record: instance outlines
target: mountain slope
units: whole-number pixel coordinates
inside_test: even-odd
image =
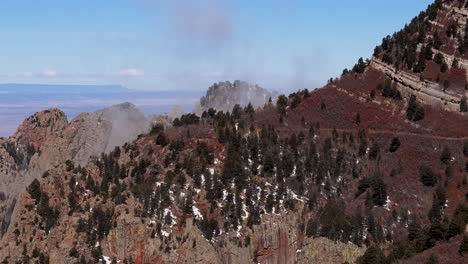
[[[427,59],[391,74],[386,68],[394,63],[384,56],[397,58],[396,50],[426,44],[425,39],[411,39],[416,31],[410,29],[404,42],[395,34],[395,54],[382,47],[368,63],[361,59],[351,71],[345,71],[342,77],[311,93],[305,90],[287,96],[279,96],[276,105],[268,103],[262,109],[237,108],[231,114],[220,111],[204,111],[201,117],[183,115],[174,127],[154,126],[151,131],[124,145],[81,166],[68,162],[51,167],[42,178],[32,183],[19,197],[16,209],[17,214],[0,244],[0,258],[8,262],[28,259],[67,263],[83,263],[113,260],[130,263],[308,263],[312,262],[329,263],[419,263],[428,261],[432,254],[451,263],[466,263],[468,256],[458,253],[468,222],[467,186],[468,168],[468,115],[456,109],[457,100],[462,101],[463,90],[430,88],[423,79],[406,78],[404,74],[419,76],[432,61]],[[418,29],[429,31],[427,24],[444,26],[450,21],[446,13],[466,13],[465,1],[437,2],[413,21]],[[459,40],[444,37],[442,47],[460,48]],[[447,81],[454,83],[459,78],[449,74]],[[453,96],[455,101],[441,100],[444,96]],[[457,27],[449,26],[452,35]],[[421,56],[416,48],[414,56]]]
[[[98,156],[102,153],[108,153],[116,147],[136,138],[139,134],[149,131],[150,124],[142,113],[133,105],[126,103],[90,113],[85,113],[77,117],[68,123],[67,118],[63,112],[57,109],[48,110],[37,113],[26,119],[13,136],[7,139],[3,139],[1,145],[3,170],[2,170],[0,190],[5,198],[1,205],[2,211],[2,218],[3,233],[7,226],[9,217],[5,218],[5,214],[12,214],[11,209],[14,205],[18,194],[35,179],[39,177],[52,166],[64,163],[69,160],[78,164],[85,164],[93,156]]]

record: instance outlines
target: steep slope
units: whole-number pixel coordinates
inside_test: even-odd
[[[429,225],[428,213],[434,206],[446,217],[456,225],[453,216],[458,204],[463,203],[466,192],[463,181],[465,162],[463,144],[468,138],[446,138],[417,134],[394,134],[384,131],[335,130],[315,124],[292,128],[291,111],[287,111],[282,124],[276,123],[277,129],[260,125],[247,126],[252,118],[246,111],[239,120],[220,114],[202,119],[201,123],[171,128],[164,131],[157,129],[131,143],[80,168],[64,164],[50,169],[46,177],[29,187],[19,200],[18,209],[21,213],[8,231],[2,243],[0,256],[6,259],[41,258],[33,252],[42,252],[55,262],[95,261],[106,258],[139,263],[196,263],[200,262],[217,263],[306,263],[313,260],[329,263],[353,262],[364,253],[366,244],[387,244],[394,240],[405,240],[408,225],[416,221]],[[419,168],[423,165],[429,166],[438,176],[437,182],[448,183],[445,192],[448,207],[431,199],[438,188],[424,185],[420,180]],[[261,120],[265,115],[279,121],[280,113],[270,106],[254,115],[253,120]],[[441,146],[448,147],[451,151],[448,163],[453,170],[444,174],[446,166],[440,159],[442,153]],[[395,137],[399,139],[398,145],[392,143]],[[335,244],[329,240],[345,242]],[[315,251],[323,247],[320,255]],[[356,245],[346,245],[349,241]]]
[[[396,82],[404,94],[414,94],[427,103],[433,105],[438,103],[450,111],[459,111],[462,98],[463,96],[465,101],[468,94],[467,86],[468,54],[468,25],[466,21],[468,11],[465,1],[445,1],[437,0],[434,4],[430,5],[428,9],[413,20],[402,30],[383,39],[382,44],[376,48],[370,66],[383,72],[391,79]]]
[[[467,263],[467,256],[458,252],[468,223],[468,114],[456,110],[457,100],[462,102],[463,90],[444,91],[426,84],[428,80],[415,77],[414,67],[422,74],[432,61],[415,62],[406,69],[387,71],[388,67],[397,67],[387,57],[399,58],[395,50],[426,44],[424,39],[411,39],[420,30],[430,30],[428,25],[447,25],[448,14],[465,13],[465,1],[446,1],[433,4],[412,23],[418,30],[409,29],[404,46],[399,33],[394,36],[396,45],[391,53],[384,43],[370,62],[360,60],[351,71],[345,71],[342,77],[313,92],[299,91],[289,96],[279,96],[275,106],[269,103],[254,112],[250,108],[236,109],[232,114],[219,111],[204,111],[200,116],[182,116],[174,127],[156,126],[148,133],[125,145],[80,166],[67,162],[51,167],[41,179],[33,182],[19,198],[16,209],[17,214],[0,244],[0,258],[8,262],[32,260],[41,262],[84,263],[115,260],[125,263],[325,263],[419,263],[428,261],[432,254],[451,263]],[[440,47],[451,47],[455,55],[461,57],[459,39],[444,38]],[[467,81],[450,74],[446,79],[451,83]],[[451,36],[458,26],[449,26]],[[414,49],[416,58],[422,56],[418,49]]]

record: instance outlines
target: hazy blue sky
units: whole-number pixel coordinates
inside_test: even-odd
[[[366,57],[371,55],[374,47],[385,35],[393,33],[407,23],[432,1],[426,0],[282,0],[235,0],[231,1],[197,0],[0,0],[0,82],[80,84],[122,84],[134,89],[166,90],[170,89],[191,90],[202,90],[215,81],[241,79],[257,83],[263,87],[281,90],[293,90],[306,87],[313,88],[321,85],[330,77],[339,75],[344,67],[351,67],[360,56]]]

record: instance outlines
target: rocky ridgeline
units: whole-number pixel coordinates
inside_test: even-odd
[[[448,111],[459,112],[461,99],[468,97],[468,62],[467,58],[468,50],[467,22],[468,12],[468,5],[463,1],[436,1],[410,23],[402,30],[384,38],[381,45],[376,48],[370,63],[371,67],[384,73],[392,80],[396,82],[403,95],[408,98],[412,95],[416,95],[420,101],[430,105],[438,105]]]
[[[125,103],[91,113],[85,113],[81,114],[68,123],[66,115],[60,110],[56,109],[46,110],[35,114],[25,120],[12,137],[1,140],[0,151],[1,166],[0,173],[0,188],[1,196],[0,203],[1,235],[6,231],[18,195],[35,179],[40,177],[45,171],[58,164],[62,164],[69,160],[77,164],[85,164],[93,156],[99,156],[103,153],[107,153],[116,147],[134,139],[140,134],[149,131],[150,124],[144,115],[133,104]]]
[[[413,94],[417,95],[418,98],[427,104],[434,105],[439,105],[447,110],[458,112],[462,95],[457,96],[449,94],[443,91],[438,83],[433,82],[426,80],[420,80],[420,77],[405,71],[399,71],[390,65],[384,63],[380,60],[373,57],[370,63],[370,67],[382,71],[384,74],[398,85],[399,89],[406,98],[408,98]]]
[[[334,241],[324,238],[305,237],[301,230],[307,198],[296,197],[297,210],[288,212],[282,209],[276,213],[262,215],[262,222],[249,228],[244,224],[236,231],[222,231],[218,236],[208,239],[199,226],[203,218],[199,211],[207,205],[202,198],[207,193],[202,189],[193,199],[193,213],[185,215],[177,207],[178,193],[171,193],[172,203],[167,210],[170,220],[161,222],[154,216],[140,217],[137,212],[143,211],[146,206],[123,190],[121,194],[127,198],[124,203],[116,204],[113,195],[105,199],[99,194],[89,190],[89,179],[94,179],[97,185],[102,178],[101,169],[91,161],[83,169],[71,168],[65,164],[54,166],[47,175],[40,180],[41,195],[48,194],[48,207],[53,208],[55,223],[53,228],[48,231],[43,229],[49,215],[43,211],[31,195],[32,191],[26,192],[19,196],[16,210],[20,213],[8,230],[0,244],[0,259],[9,261],[22,260],[24,256],[23,245],[26,245],[26,254],[34,256],[34,247],[48,255],[50,263],[77,263],[82,258],[70,253],[74,250],[87,259],[92,259],[94,255],[93,251],[99,249],[103,259],[134,263],[253,263],[273,264],[278,263],[352,263],[365,252],[366,248]],[[137,148],[142,150],[148,146],[158,152],[158,147],[148,143],[143,135],[140,145],[123,147],[119,154],[118,163],[129,162],[134,163],[138,160],[130,158],[137,152],[130,150]],[[96,242],[89,242],[91,225],[95,225],[94,221],[105,221],[110,228],[107,234]],[[70,195],[76,195],[77,210],[71,213]],[[186,194],[187,190],[181,188],[180,192]],[[130,185],[127,178],[123,183]],[[152,159],[154,163],[161,159]],[[86,222],[86,218],[95,220]],[[118,155],[111,153],[114,158]],[[100,223],[97,231],[102,227]]]

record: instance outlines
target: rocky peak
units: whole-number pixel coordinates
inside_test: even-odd
[[[274,100],[277,96],[277,92],[272,92],[257,85],[255,85],[242,81],[237,80],[232,83],[228,81],[216,83],[209,87],[205,96],[200,99],[199,105],[196,106],[195,112],[199,113],[210,108],[213,108],[219,111],[231,111],[233,107],[237,104],[244,107],[251,103],[254,108],[262,107],[271,98]]]
[[[140,134],[149,131],[150,123],[143,113],[134,105],[130,103],[125,103],[116,105],[91,113],[85,113],[81,114],[71,121],[70,125],[64,132],[64,137],[70,142],[69,149],[71,155],[71,159],[79,164],[83,164],[92,156],[96,156],[103,152],[107,153],[113,150],[116,146],[120,146],[129,141],[135,139]]]
[[[99,156],[102,152],[107,153],[115,148],[135,139],[140,134],[149,131],[150,124],[144,115],[134,104],[124,103],[90,113],[82,113],[69,123],[64,112],[58,109],[47,110],[37,113],[26,119],[11,138],[3,140],[0,145],[0,158],[2,162],[0,170],[0,194],[8,198],[4,200],[0,199],[0,236],[8,226],[19,193],[35,179],[39,178],[45,172],[58,164],[62,164],[69,160],[81,165],[85,164],[92,156]]]
[[[57,136],[65,129],[68,124],[67,118],[64,112],[58,109],[51,109],[38,112],[24,120],[17,130],[13,137],[15,139],[20,143],[34,146],[37,151],[41,146],[48,138]]]

